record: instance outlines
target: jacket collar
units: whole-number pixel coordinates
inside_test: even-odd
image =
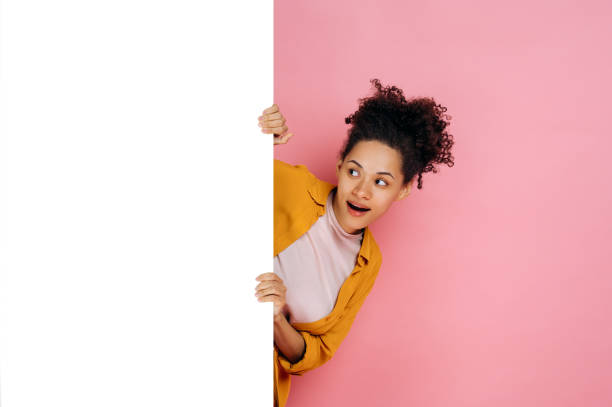
[[[307,189],[310,196],[315,203],[320,206],[322,211],[320,216],[324,214],[328,195],[337,186],[327,182],[315,178],[312,183]],[[358,256],[357,261],[362,267],[368,263],[372,253],[372,243],[373,237],[368,227],[366,227],[363,234],[362,243]]]

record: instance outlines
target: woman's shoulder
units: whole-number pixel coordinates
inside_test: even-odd
[[[310,194],[319,204],[324,205],[327,195],[334,185],[322,180],[317,177],[304,165],[294,165],[275,159],[274,162],[274,183],[275,195],[279,193],[284,195],[288,195],[308,191]]]
[[[282,161],[274,159],[274,191],[275,201],[282,201],[299,199],[312,186],[316,179],[306,166],[302,165],[292,165]]]
[[[274,160],[274,184],[273,188],[274,202],[274,250],[275,256],[291,244],[306,232],[322,214],[322,206],[324,202],[321,184],[305,165],[292,165],[279,160]]]
[[[296,178],[300,179],[311,180],[316,177],[308,169],[305,165],[295,165],[287,163],[277,159],[274,159],[274,175],[276,180],[278,178],[283,180],[289,178],[295,180]]]

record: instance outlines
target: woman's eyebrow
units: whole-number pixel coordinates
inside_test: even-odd
[[[394,179],[395,179],[393,175],[391,173],[382,171],[381,172],[377,172],[377,174],[385,175],[389,175],[390,176]],[[363,169],[363,166],[356,161],[354,160],[350,160],[347,162],[352,162],[356,164],[358,166]]]

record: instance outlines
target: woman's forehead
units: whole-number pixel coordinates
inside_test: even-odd
[[[361,166],[365,169],[372,172],[387,171],[394,174],[401,170],[401,156],[399,152],[383,143],[369,140],[370,141],[361,141],[356,144],[345,158],[345,162],[352,161]]]

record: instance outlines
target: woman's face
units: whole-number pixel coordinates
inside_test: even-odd
[[[338,187],[333,204],[335,214],[340,225],[347,233],[355,234],[385,213],[393,202],[405,198],[409,194],[413,179],[405,185],[403,181],[401,154],[396,150],[378,141],[359,141],[343,160],[338,161],[337,166]]]

